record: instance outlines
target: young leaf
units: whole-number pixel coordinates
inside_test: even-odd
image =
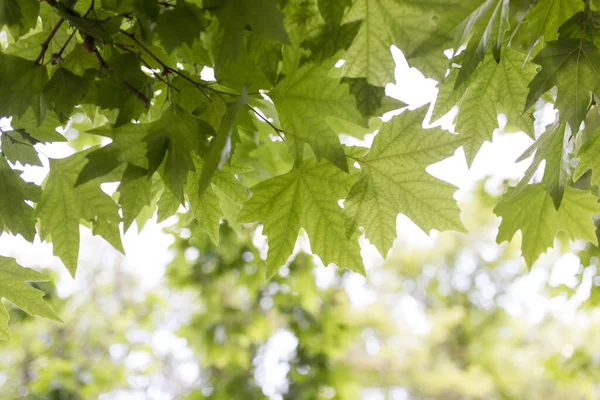
[[[112,139],[111,143],[101,148],[90,152],[86,154],[87,162],[77,178],[76,186],[86,183],[92,180],[103,176],[111,172],[124,163],[128,163],[141,168],[147,168],[146,151],[146,144],[141,140],[148,135],[150,124],[127,124],[116,128],[104,126],[87,132],[89,133],[108,137]]]
[[[226,0],[221,2],[220,6],[217,10],[224,34],[224,43],[225,49],[235,57],[238,52],[243,33],[248,25],[253,30],[269,38],[286,44],[290,42],[288,35],[283,23],[284,19],[283,13],[277,9],[275,2],[268,0]]]
[[[566,129],[566,123],[562,122],[554,124],[531,145],[517,160],[518,162],[530,157],[535,151],[535,155],[530,166],[526,171],[524,177],[514,189],[511,195],[515,195],[526,187],[533,176],[541,164],[544,159],[546,161],[542,181],[543,185],[552,198],[556,209],[558,209],[562,200],[565,185],[569,170],[569,162],[566,151],[567,146],[569,139]]]
[[[76,180],[86,161],[86,152],[78,152],[66,159],[50,159],[50,171],[44,186],[44,190],[36,207],[34,215],[40,222],[40,238],[47,240],[51,238],[53,246],[53,253],[61,259],[73,277],[75,276],[79,249],[79,226],[80,218],[93,223],[93,232],[101,235],[118,250],[123,252],[119,230],[120,218],[118,214],[118,207],[111,197],[102,191],[98,180],[92,180],[75,187]]]
[[[74,106],[78,105],[85,96],[90,83],[89,80],[77,75],[65,68],[58,68],[54,73],[44,88],[44,94],[49,105],[51,105],[56,112],[61,112],[70,115]]]
[[[184,44],[191,46],[195,40],[198,40],[204,27],[203,25],[202,10],[195,5],[188,2],[176,2],[173,7],[170,7],[161,13],[156,20],[156,32],[166,52],[171,53],[176,49]]]
[[[584,7],[584,2],[568,0],[537,0],[534,4],[525,17],[521,25],[522,36],[526,44],[527,49],[531,50],[538,41],[542,39],[547,42],[553,41],[558,38],[558,30],[560,26],[579,11],[583,11]]]
[[[364,226],[366,236],[380,251],[385,257],[396,236],[396,218],[399,213],[405,214],[427,233],[430,229],[449,230],[464,230],[459,215],[460,211],[453,197],[455,187],[430,175],[425,170],[427,166],[452,155],[458,146],[465,141],[460,136],[449,134],[438,128],[428,130],[422,129],[422,122],[427,110],[423,108],[413,112],[405,112],[384,124],[377,135],[369,152],[364,156],[357,159],[361,168],[360,176],[348,195],[344,204],[344,211],[349,217],[345,223],[347,236],[351,236],[358,226]]]
[[[40,65],[22,58],[11,55],[0,53],[0,94],[0,116],[19,116],[23,115],[29,106],[39,105],[36,112],[36,106],[33,109],[39,124],[41,117],[39,109],[40,95],[48,79],[47,69]]]
[[[468,89],[462,98],[457,118],[456,131],[469,139],[464,145],[467,162],[471,165],[478,151],[485,141],[491,141],[494,129],[498,127],[498,113],[504,113],[508,120],[533,137],[533,120],[523,113],[527,91],[527,85],[535,74],[535,67],[530,64],[523,68],[525,58],[521,54],[507,49],[499,63],[491,56],[485,61],[470,78],[468,84]]]
[[[145,206],[151,205],[151,182],[148,178],[146,169],[138,167],[132,164],[128,164],[123,174],[120,185],[117,190],[119,193],[119,203],[121,206],[123,217],[123,231],[126,232]]]
[[[600,150],[600,129],[597,128],[579,150],[578,154],[579,158],[579,161],[573,174],[574,181],[578,179],[589,169],[592,169],[592,183],[600,186],[600,157],[598,157],[598,153]]]
[[[460,69],[455,83],[456,87],[460,86],[475,70],[479,63],[483,61],[489,46],[489,42],[492,42],[492,53],[496,62],[500,62],[500,50],[505,31],[508,27],[508,16],[509,0],[487,0],[471,14],[466,22],[463,37],[470,37],[463,55]]]
[[[15,235],[19,234],[29,241],[33,241],[35,234],[35,221],[33,217],[33,208],[24,201],[28,200],[38,200],[30,198],[30,193],[29,184],[22,180],[18,171],[12,170],[9,166],[4,156],[0,156],[0,220],[3,230],[7,230]]]
[[[304,143],[308,143],[313,149],[318,160],[325,158],[344,171],[348,171],[347,161],[338,136],[334,132],[325,119],[329,116],[344,119],[362,125],[364,121],[356,107],[356,101],[350,94],[346,85],[340,83],[338,79],[329,78],[327,74],[334,64],[330,61],[322,65],[306,64],[293,74],[280,81],[269,95],[275,104],[292,153],[298,158],[302,156]]]
[[[292,170],[286,174],[269,179],[251,188],[252,196],[244,205],[237,220],[243,223],[261,221],[264,225],[264,233],[269,239],[266,276],[269,280],[286,261],[292,253],[300,227],[304,228],[309,236],[312,251],[320,257],[325,265],[333,263],[342,268],[348,268],[364,275],[364,268],[362,264],[356,231],[347,239],[344,230],[345,216],[337,201],[345,196],[355,179],[355,174],[347,174],[325,161],[317,162],[314,158],[303,162],[301,166]]]
[[[10,340],[11,336],[8,327],[9,315],[1,301],[2,298],[6,299],[30,315],[35,315],[59,322],[63,322],[43,299],[44,292],[26,284],[26,282],[42,282],[48,280],[40,273],[31,269],[20,266],[14,258],[0,256],[0,340]]]
[[[497,237],[497,242],[510,241],[517,231],[521,229],[522,237],[522,254],[529,267],[533,264],[540,254],[544,253],[553,243],[554,238],[558,231],[563,231],[571,240],[582,239],[597,244],[596,232],[593,217],[600,213],[600,207],[596,197],[588,192],[566,187],[560,208],[556,210],[549,195],[541,184],[533,184],[528,186],[515,196],[511,195],[511,190],[504,195],[494,210],[495,214],[502,218]]]
[[[394,42],[394,28],[397,21],[398,15],[402,13],[402,8],[398,3],[392,0],[356,0],[344,20],[345,24],[357,21],[362,21],[360,29],[349,48],[346,55],[346,62],[344,66],[344,76],[352,78],[366,78],[368,84],[375,86],[384,86],[394,80],[394,63],[389,44]]]
[[[165,173],[163,177],[166,183],[181,202],[183,202],[183,187],[186,181],[188,172],[194,170],[194,165],[192,153],[202,154],[206,151],[208,138],[214,135],[214,131],[210,125],[202,120],[191,115],[175,105],[171,105],[160,118],[148,127],[148,133],[144,140],[148,145],[148,171],[149,175],[153,174],[161,164],[166,154]]]
[[[581,123],[585,118],[590,101],[591,94],[600,95],[600,50],[592,43],[584,39],[565,39],[548,43],[533,60],[534,63],[541,65],[541,69],[528,86],[529,92],[525,106],[525,110],[532,106],[545,92],[556,86],[557,92],[555,105],[560,114],[560,119],[569,123],[572,131],[578,131]]]
[[[16,130],[14,131],[4,131],[2,137],[1,150],[7,160],[14,164],[18,161],[23,165],[43,166],[38,156],[37,152],[34,148],[32,143],[36,143],[37,141],[25,132],[21,130]]]
[[[198,183],[198,196],[202,196],[204,192],[208,187],[215,173],[220,166],[229,159],[229,155],[232,145],[232,135],[235,128],[235,122],[238,115],[247,104],[249,100],[245,88],[237,101],[228,105],[228,109],[224,116],[217,134],[211,142]]]

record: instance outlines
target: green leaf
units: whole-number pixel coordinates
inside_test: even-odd
[[[48,280],[40,273],[31,269],[20,266],[14,258],[0,256],[0,299],[3,298],[9,301],[30,315],[35,315],[59,322],[63,322],[43,299],[44,292],[26,284],[26,282],[42,282]],[[11,336],[8,327],[9,315],[4,306],[0,301],[0,339],[5,340],[10,340]]]
[[[566,123],[563,122],[554,124],[535,141],[516,161],[519,162],[529,157],[535,152],[535,155],[529,168],[526,170],[524,178],[521,180],[512,193],[513,196],[525,188],[543,161],[545,160],[544,174],[542,180],[543,185],[552,198],[556,209],[558,209],[562,200],[565,185],[569,170],[569,161],[567,152],[567,148],[570,135],[566,133]]]
[[[199,39],[204,27],[202,15],[202,10],[195,5],[188,2],[180,2],[174,3],[174,7],[170,7],[161,13],[156,20],[156,27],[155,31],[167,53],[170,53],[185,44],[191,47],[194,41]]]
[[[106,76],[102,79],[95,81],[91,86],[90,91],[84,101],[97,105],[102,108],[110,110],[118,109],[119,113],[115,121],[115,126],[122,125],[138,118],[143,113],[147,111],[149,99],[153,97],[153,80],[141,71],[141,64],[139,58],[133,54],[119,54],[110,59],[110,72],[105,72]]]
[[[18,131],[3,131],[1,149],[7,160],[14,164],[18,161],[23,165],[28,165],[43,166],[33,145],[37,141],[25,132],[17,130]]]
[[[495,214],[502,218],[497,237],[497,242],[510,241],[516,232],[520,230],[522,234],[522,253],[528,265],[531,266],[539,256],[552,246],[555,235],[560,231],[564,232],[571,240],[583,239],[597,245],[593,216],[600,213],[600,207],[596,197],[585,191],[578,190],[567,186],[559,210],[555,209],[552,199],[541,184],[533,184],[528,186],[517,195],[512,196],[510,190],[502,198],[494,210]]]
[[[477,153],[485,141],[491,141],[494,129],[498,127],[498,113],[504,113],[509,121],[533,137],[533,119],[527,114],[523,114],[527,92],[527,84],[535,74],[535,67],[530,64],[523,68],[525,58],[521,54],[507,49],[503,54],[502,60],[498,63],[490,56],[469,79],[468,89],[462,97],[455,130],[470,140],[464,145],[467,163],[471,165]]]
[[[88,79],[83,78],[64,68],[58,68],[54,73],[44,88],[44,95],[49,105],[51,105],[56,112],[61,112],[70,115],[74,107],[79,104],[86,94],[90,83]]]
[[[284,19],[283,13],[276,8],[276,3],[270,0],[225,0],[220,2],[220,6],[217,10],[220,23],[224,32],[224,41],[225,51],[230,52],[234,58],[238,54],[244,31],[248,25],[253,31],[257,32],[266,37],[286,44],[290,42],[288,35],[283,23]]]
[[[457,105],[460,107],[463,97],[467,89],[467,85],[462,85],[456,89],[455,86],[456,78],[458,74],[458,68],[451,68],[447,77],[437,85],[438,93],[432,110],[431,121],[434,122],[447,114]]]
[[[327,74],[334,64],[330,61],[322,65],[307,64],[299,69],[292,75],[280,81],[269,95],[275,104],[292,153],[297,158],[302,156],[304,143],[308,143],[314,151],[318,160],[325,158],[343,170],[348,171],[346,158],[338,137],[327,123],[326,118],[329,116],[347,120],[359,124],[363,124],[364,120],[356,108],[356,100],[350,95],[347,85],[341,84],[338,79],[329,78]]]
[[[88,182],[94,179],[102,177],[108,174],[124,163],[128,163],[141,168],[147,168],[147,164],[146,155],[147,151],[146,144],[142,141],[148,134],[151,127],[150,124],[129,124],[116,127],[102,127],[89,131],[89,133],[108,137],[112,139],[111,143],[96,150],[90,152],[86,155],[87,161],[77,178],[76,184],[77,186]]]
[[[214,244],[218,246],[219,242],[219,237],[220,219],[223,213],[219,203],[219,199],[210,185],[206,187],[200,193],[200,185],[201,175],[204,168],[204,164],[199,158],[195,158],[196,164],[196,172],[191,172],[188,181],[187,188],[191,209],[193,214],[200,226],[212,240]]]
[[[396,39],[395,44],[402,50],[410,65],[418,69],[426,76],[441,81],[444,77],[449,63],[444,51],[450,48],[457,48],[464,43],[459,40],[463,33],[465,20],[482,5],[482,0],[396,0],[397,12],[393,19]]]
[[[16,39],[25,34],[31,29],[35,28],[40,8],[40,2],[36,0],[0,0],[0,28],[4,25],[8,25]]]
[[[179,199],[183,203],[183,187],[186,181],[188,172],[194,170],[194,165],[192,153],[203,154],[208,146],[208,136],[214,136],[214,131],[211,126],[202,120],[191,115],[175,105],[171,105],[158,120],[152,123],[144,140],[148,146],[148,170],[149,175],[153,174],[161,164],[166,155],[164,181]]]
[[[342,268],[348,268],[364,275],[364,268],[361,261],[360,248],[357,241],[357,231],[348,240],[344,230],[345,216],[337,201],[345,196],[355,179],[355,175],[346,173],[326,162],[317,162],[314,158],[303,162],[301,166],[285,174],[271,178],[251,188],[252,196],[244,205],[238,219],[239,223],[261,221],[264,225],[263,233],[269,237],[266,278],[271,278],[286,261],[292,253],[300,228],[304,227],[309,237],[312,251],[319,256],[325,265],[333,263]]]
[[[22,133],[29,135],[41,142],[67,142],[66,138],[56,131],[57,126],[58,127],[62,125],[54,115],[47,115],[41,124],[37,124],[37,119],[33,111],[30,107],[21,117],[12,117],[11,125],[15,130],[22,131]]]
[[[492,43],[492,53],[496,62],[500,62],[501,45],[504,36],[504,32],[508,29],[508,16],[509,0],[487,0],[471,14],[465,24],[466,28],[463,34],[465,38],[470,36],[467,46],[462,57],[461,67],[457,76],[456,85],[458,87],[474,72],[477,67],[485,58],[490,40]]]
[[[208,154],[205,158],[203,167],[198,182],[198,196],[201,197],[210,184],[215,173],[229,158],[232,146],[232,136],[235,126],[235,122],[238,115],[247,104],[249,100],[245,88],[237,101],[228,105],[227,111],[223,118],[220,128],[211,142]]]
[[[378,248],[382,255],[386,255],[396,237],[396,218],[399,213],[403,213],[427,233],[432,229],[445,230],[464,230],[459,216],[460,212],[453,195],[456,190],[455,186],[435,178],[426,172],[426,167],[452,155],[458,146],[465,141],[459,136],[450,134],[438,128],[428,130],[422,129],[422,122],[427,110],[423,108],[417,111],[404,113],[394,117],[381,128],[367,154],[356,159],[360,163],[361,173],[345,201],[344,210],[348,218],[345,224],[347,236],[351,236],[358,226],[364,226],[366,237]]]
[[[383,86],[394,81],[394,70],[395,64],[391,54],[390,44],[394,42],[395,37],[394,26],[398,23],[397,18],[402,12],[401,6],[393,0],[356,0],[349,11],[344,20],[345,24],[357,21],[362,21],[361,26],[346,54],[346,62],[344,66],[344,76],[352,78],[366,78],[368,84],[375,86]]]
[[[162,222],[176,213],[181,205],[181,201],[168,187],[164,187],[164,189],[157,203],[158,210],[157,217],[157,222]]]
[[[14,235],[19,234],[32,243],[35,235],[35,221],[33,217],[33,210],[31,206],[24,201],[29,200],[37,200],[37,198],[31,198],[31,185],[22,180],[19,172],[11,169],[3,156],[0,156],[0,223],[4,231],[7,230]]]
[[[531,107],[542,95],[553,87],[557,86],[557,92],[555,106],[559,111],[559,118],[569,123],[572,131],[578,131],[581,123],[585,118],[590,101],[591,94],[600,94],[600,71],[598,67],[600,63],[600,50],[592,43],[584,39],[565,39],[548,43],[533,60],[534,63],[541,65],[541,69],[528,86],[530,90],[526,102],[525,109]]]
[[[136,166],[132,164],[128,164],[125,170],[119,186],[117,190],[119,193],[119,203],[121,207],[123,216],[123,231],[126,232],[145,206],[150,206],[151,202],[151,182],[147,175],[147,170]]]
[[[558,38],[558,29],[570,18],[578,12],[584,10],[584,2],[568,0],[538,0],[528,12],[523,21],[519,30],[519,35],[523,37],[527,49],[531,50],[538,41],[542,39],[547,42],[553,41]]]
[[[401,101],[385,95],[385,89],[381,87],[373,86],[367,83],[367,80],[362,78],[358,79],[345,78],[341,81],[350,85],[350,91],[356,100],[358,109],[365,120],[375,116],[380,116],[387,112],[399,109],[407,105],[402,102]]]
[[[76,270],[79,248],[79,223],[81,219],[92,222],[92,230],[94,234],[100,234],[119,251],[123,252],[119,230],[120,218],[118,214],[118,206],[111,197],[102,191],[98,180],[93,180],[75,187],[77,178],[86,161],[86,152],[78,152],[66,159],[50,159],[50,172],[43,188],[44,190],[36,207],[34,216],[40,220],[40,238],[47,240],[51,238],[53,246],[53,253],[61,259],[74,278]]]
[[[574,180],[578,180],[587,170],[592,169],[592,183],[600,186],[600,157],[598,157],[598,153],[600,145],[600,129],[596,128],[586,142],[583,144],[578,153],[579,161],[574,171],[573,176]]]
[[[14,56],[0,53],[0,94],[0,116],[22,116],[30,105],[36,110],[35,104],[39,107],[40,99],[40,95],[48,79],[46,68],[33,62]],[[41,117],[40,112],[35,114],[39,123]]]
[[[255,92],[261,89],[271,89],[272,83],[262,70],[250,56],[244,47],[234,56],[223,51],[215,64],[215,77],[220,83],[230,88],[241,92],[244,87],[251,92]]]

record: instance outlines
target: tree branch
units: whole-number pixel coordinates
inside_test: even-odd
[[[254,112],[256,116],[257,116],[262,120],[267,123],[286,144],[287,144],[287,142],[283,136],[281,135],[286,133],[283,130],[279,128],[274,125],[257,110],[248,104],[246,104],[248,108]]]
[[[41,50],[35,61],[36,64],[38,64],[42,61],[51,41],[56,34],[59,29],[64,22],[64,18],[61,18],[54,27],[46,39],[41,45]]]

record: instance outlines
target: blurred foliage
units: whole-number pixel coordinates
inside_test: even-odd
[[[319,260],[302,251],[303,243],[297,245],[295,257],[267,283],[263,276],[264,251],[261,234],[252,227],[222,224],[218,249],[189,214],[181,214],[179,223],[168,229],[174,235],[173,258],[159,287],[143,291],[135,286],[135,274],[119,264],[86,267],[81,279],[86,290],[61,299],[50,283],[37,284],[50,295],[49,301],[67,323],[63,325],[32,318],[15,308],[11,310],[14,337],[11,345],[2,344],[0,355],[0,399],[264,399],[343,399],[530,400],[597,399],[600,395],[600,346],[599,282],[595,275],[599,250],[558,238],[556,249],[541,258],[530,273],[519,258],[520,238],[498,246],[493,239],[499,222],[490,211],[496,199],[486,191],[492,181],[482,183],[462,200],[462,218],[470,233],[434,233],[431,237],[415,238],[408,226],[396,241],[395,250],[386,261],[372,262],[367,279],[350,272],[321,266]],[[557,280],[554,270],[569,258],[580,261],[571,275]]]

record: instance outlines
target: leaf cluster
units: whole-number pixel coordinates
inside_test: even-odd
[[[221,223],[262,223],[269,242],[266,275],[269,279],[287,260],[301,231],[307,234],[313,251],[323,261],[364,274],[357,237],[362,233],[386,256],[395,238],[397,214],[405,214],[424,230],[463,230],[453,186],[430,175],[426,168],[464,147],[469,166],[484,142],[490,140],[502,113],[511,125],[535,137],[533,114],[537,102],[552,102],[558,111],[558,120],[545,131],[522,157],[534,156],[532,165],[521,182],[503,196],[495,211],[502,219],[498,240],[509,240],[518,229],[523,233],[523,253],[530,264],[551,245],[558,230],[597,244],[593,216],[600,213],[597,197],[589,190],[598,183],[595,171],[590,182],[577,179],[596,166],[596,97],[600,88],[600,51],[597,46],[598,10],[591,0],[424,0],[165,0],[1,0],[0,26],[8,39],[0,55],[0,117],[11,118],[11,128],[3,129],[0,162],[0,219],[4,232],[48,241],[74,277],[77,268],[80,224],[122,251],[121,235],[135,223],[140,230],[155,212],[160,221],[189,206],[200,227],[217,243]],[[422,128],[428,110],[406,111],[383,123],[370,148],[343,145],[342,136],[362,137],[383,114],[405,106],[385,95],[385,85],[393,80],[392,44],[401,48],[410,64],[440,82],[438,99],[432,110],[433,121],[457,105],[456,136],[439,128]],[[21,166],[41,164],[39,144],[69,141],[77,151],[69,157],[49,160],[49,173],[41,186],[25,182],[20,175]],[[543,160],[545,165],[541,184],[530,184]],[[79,130],[81,138],[73,141],[62,134],[69,128]],[[100,185],[118,181],[116,193],[108,195]],[[205,77],[212,69],[215,81]]]

